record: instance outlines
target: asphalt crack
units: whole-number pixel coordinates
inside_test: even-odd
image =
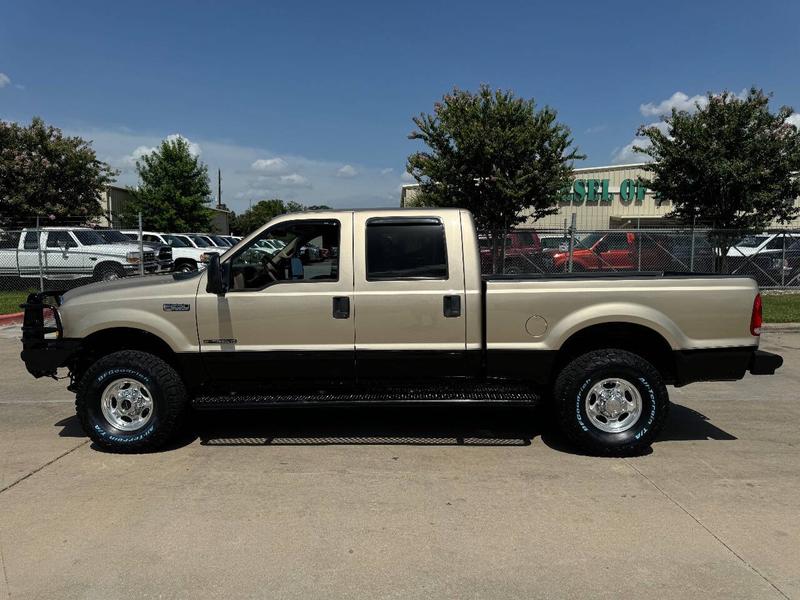
[[[36,468],[1,489],[0,490],[1,495],[10,489],[51,465],[70,454],[79,448],[89,443],[89,439],[84,441],[70,449],[57,456],[51,460]]]
[[[729,545],[679,502],[671,496],[627,459],[623,459],[627,465],[651,485],[668,500],[693,520],[744,565],[752,572],[758,576],[784,598],[787,600],[792,600],[789,596],[748,561],[738,553]]]

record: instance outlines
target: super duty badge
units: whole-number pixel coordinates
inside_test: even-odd
[[[162,305],[165,312],[185,312],[190,311],[190,304],[176,303],[166,303]]]

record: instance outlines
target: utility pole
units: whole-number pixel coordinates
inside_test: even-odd
[[[221,169],[218,169],[218,208],[221,208],[222,202],[222,197],[221,176]]]

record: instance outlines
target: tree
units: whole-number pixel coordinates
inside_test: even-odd
[[[239,235],[246,235],[254,231],[262,226],[275,217],[283,214],[308,210],[320,210],[329,209],[329,207],[324,205],[319,205],[305,206],[294,201],[285,201],[275,198],[276,199],[263,200],[258,202],[241,214],[236,216],[233,220],[231,229]]]
[[[75,218],[86,221],[102,215],[101,194],[118,173],[98,159],[89,142],[77,137],[64,136],[60,129],[46,125],[42,119],[35,117],[28,126],[0,120],[0,226],[24,226],[35,224],[37,216],[53,216],[56,223],[63,222],[68,216],[74,224]]]
[[[800,192],[800,180],[796,177],[800,167],[800,131],[786,120],[794,112],[791,107],[783,107],[773,114],[769,109],[769,97],[761,90],[752,88],[744,99],[728,92],[716,95],[709,93],[693,112],[675,110],[662,120],[665,126],[641,126],[638,133],[648,144],[633,147],[637,151],[649,156],[654,160],[644,168],[654,175],[647,184],[660,198],[674,203],[670,216],[692,226],[702,223],[715,229],[711,241],[717,247],[718,267],[725,269],[728,250],[743,232],[763,229],[776,220],[786,223],[799,212],[793,205]]]
[[[140,182],[138,187],[130,189],[134,199],[124,208],[123,219],[128,226],[138,225],[138,212],[142,213],[143,227],[160,231],[204,231],[210,227],[211,213],[207,206],[211,193],[207,167],[190,150],[189,143],[183,137],[177,136],[162,141],[159,147],[135,162]]]
[[[408,136],[412,140],[422,140],[429,149],[409,155],[406,169],[420,185],[419,201],[422,205],[465,208],[473,212],[478,228],[489,232],[492,238],[493,272],[503,263],[504,245],[499,243],[509,229],[530,217],[537,219],[557,211],[558,198],[572,180],[573,161],[584,158],[572,144],[570,129],[556,121],[556,112],[548,107],[537,110],[534,99],[517,98],[512,91],[493,90],[483,84],[477,93],[455,89],[434,105],[434,115],[423,113],[413,119],[417,129]]]

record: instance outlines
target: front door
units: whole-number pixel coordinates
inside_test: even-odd
[[[358,381],[381,379],[407,382],[465,376],[468,370],[466,351],[465,287],[459,218],[444,220],[426,213],[399,217],[370,217],[355,212],[354,222],[356,263],[355,273],[356,364]]]
[[[241,247],[225,260],[230,266],[230,289],[224,297],[206,292],[206,274],[202,274],[197,297],[198,332],[202,358],[212,380],[223,383],[226,389],[242,389],[290,382],[292,389],[304,384],[312,387],[351,383],[354,377],[354,323],[351,307],[353,299],[352,213],[328,219],[322,213],[313,219],[283,218]]]

